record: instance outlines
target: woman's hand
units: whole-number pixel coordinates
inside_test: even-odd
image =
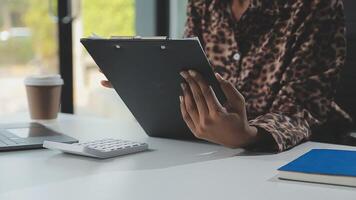
[[[113,88],[112,83],[111,85],[110,81],[106,80],[101,80],[101,85],[108,88]]]
[[[112,83],[111,85],[110,81],[106,80],[101,80],[101,85],[108,88],[113,88]],[[102,72],[99,68],[100,73],[102,73]]]
[[[244,97],[236,90],[232,84],[225,80],[218,74],[215,74],[227,99],[227,104],[225,107],[220,104],[212,88],[206,82],[201,75],[194,71],[191,70],[180,73],[187,83],[182,83],[183,96],[180,96],[180,107],[183,118],[189,128],[197,138],[203,139],[229,147],[234,148],[244,147],[256,141],[257,139],[257,128],[249,125],[247,120]]]

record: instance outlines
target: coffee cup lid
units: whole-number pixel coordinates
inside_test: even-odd
[[[24,85],[35,86],[49,86],[62,85],[64,84],[63,80],[60,75],[56,74],[54,75],[34,75],[26,77],[24,83],[26,84]]]

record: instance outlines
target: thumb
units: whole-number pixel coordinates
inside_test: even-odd
[[[228,103],[234,111],[241,115],[245,117],[246,116],[245,101],[245,100],[243,96],[231,83],[224,79],[217,73],[216,72],[216,77],[220,84],[221,88],[223,91],[227,99]]]

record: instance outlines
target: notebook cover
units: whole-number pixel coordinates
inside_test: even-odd
[[[284,171],[295,172],[317,174],[328,175],[345,176],[356,177],[356,151],[339,150],[323,149],[313,149],[305,154],[284,166],[281,167],[277,170]]]

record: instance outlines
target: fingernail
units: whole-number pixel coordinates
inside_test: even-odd
[[[181,96],[179,96],[179,99],[182,104],[183,101],[183,97]]]
[[[184,72],[180,72],[180,74],[183,78],[187,78],[187,76],[186,72],[182,71]]]
[[[188,71],[191,76],[194,77],[198,74],[194,71],[192,70],[190,70]]]
[[[216,78],[219,80],[224,80],[220,74],[219,73],[215,73]]]

